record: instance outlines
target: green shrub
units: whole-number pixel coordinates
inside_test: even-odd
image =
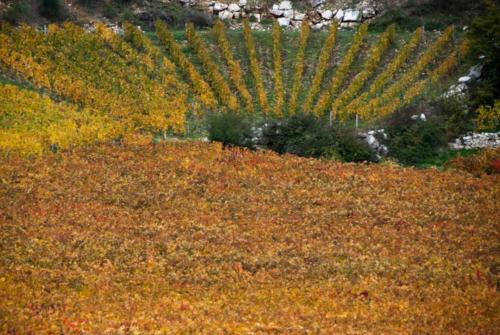
[[[430,103],[423,102],[400,109],[381,122],[380,127],[385,129],[388,139],[379,139],[388,147],[390,156],[407,165],[424,165],[435,160],[447,146],[451,142],[458,136],[468,132],[474,130],[474,113],[470,112],[466,103],[467,99],[459,98],[443,98]],[[427,117],[425,121],[418,118],[422,113]],[[414,120],[412,116],[418,116]]]
[[[244,114],[240,114],[232,112],[222,112],[220,113],[214,113],[208,116],[208,126],[209,140],[213,141],[222,142],[224,146],[237,146],[250,148],[254,148],[254,144],[252,140],[254,134],[253,133],[251,124]]]
[[[13,3],[8,10],[5,15],[6,21],[15,24],[19,24],[25,22],[29,22],[33,20],[36,16],[36,12],[31,1],[27,0],[21,0]]]
[[[169,2],[162,6],[161,11],[155,14],[159,17],[157,18],[163,19],[168,18],[168,20],[165,20],[171,28],[183,29],[187,23],[193,23],[196,27],[200,28],[209,27],[213,26],[214,22],[212,16],[207,14],[204,12],[195,9],[183,7],[180,3],[176,2]]]
[[[42,0],[40,4],[40,8],[39,9],[40,15],[50,20],[55,21],[60,21],[65,19],[67,15],[66,10],[62,3],[58,0]]]
[[[472,107],[475,109],[483,105],[494,105],[495,100],[500,100],[500,42],[500,8],[491,2],[490,3],[483,15],[476,17],[470,26],[468,37],[471,42],[471,49],[470,56],[473,62],[477,62],[479,57],[483,57],[482,62],[483,66],[481,80],[477,81],[471,88],[471,97]]]
[[[373,31],[383,31],[391,24],[395,24],[402,29],[412,31],[419,27],[423,26],[427,30],[442,30],[451,24],[466,23],[473,14],[483,7],[482,1],[460,0],[439,0],[415,1],[406,1],[406,4],[395,6],[390,6],[383,14],[376,18],[370,28]]]
[[[288,153],[306,157],[318,157],[333,159],[340,159],[351,162],[376,161],[375,155],[364,141],[357,137],[353,130],[345,129],[338,125],[331,127],[328,125],[328,121],[316,117],[310,114],[298,114],[284,120],[272,121],[267,123],[264,127],[260,144],[281,154]]]
[[[477,117],[475,121],[476,121],[476,131],[492,132],[496,132],[500,131],[500,100],[496,100],[494,106],[482,106],[476,110]]]
[[[103,4],[103,14],[106,18],[113,19],[117,17],[118,16],[118,12],[114,5],[113,4],[109,2]]]
[[[390,156],[395,158],[401,163],[407,165],[416,165],[421,164],[431,159],[437,155],[440,148],[444,147],[448,144],[448,139],[444,125],[435,118],[430,118],[426,121],[421,120],[420,118],[412,119],[412,115],[421,115],[423,111],[421,108],[413,106],[396,111],[386,122],[384,126],[388,139],[384,143],[388,148]]]

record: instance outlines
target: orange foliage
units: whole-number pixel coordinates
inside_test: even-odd
[[[0,333],[67,334],[201,333],[360,334],[494,334],[498,328],[500,300],[497,271],[498,217],[500,210],[500,184],[497,176],[474,177],[463,173],[408,169],[381,165],[354,165],[239,150],[222,150],[221,145],[194,143],[150,144],[150,139],[135,137],[121,145],[97,145],[25,160],[12,158],[0,160]]]
[[[473,174],[477,176],[484,174],[500,174],[500,147],[495,149],[486,149],[477,154],[473,155],[469,157],[458,157],[450,160],[446,165],[447,167],[468,172]]]

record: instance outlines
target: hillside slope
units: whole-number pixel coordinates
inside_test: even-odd
[[[500,195],[498,177],[474,178],[465,174],[369,165],[355,165],[276,155],[271,153],[221,149],[218,144],[176,143],[152,146],[147,139],[121,145],[101,145],[28,160],[2,159],[0,166],[0,332],[15,333],[182,333],[308,333],[371,334],[430,333],[434,334],[495,333],[500,324],[498,282],[498,222]]]
[[[80,24],[103,21],[116,23],[125,20],[134,21],[145,26],[156,18],[166,19],[177,27],[183,27],[186,22],[197,22],[203,25],[210,25],[214,16],[208,6],[213,1],[199,0],[151,0],[147,1],[137,0],[106,0],[102,1],[88,0],[2,0],[0,4],[0,19],[18,23],[25,22],[36,25],[42,25],[54,21],[69,20]],[[388,22],[395,22],[408,29],[413,29],[419,26],[424,25],[431,29],[441,29],[450,24],[461,26],[466,24],[484,8],[483,3],[470,0],[383,0],[291,0],[293,8],[303,12],[308,12],[316,8],[344,9],[369,7],[376,9],[377,13],[374,21],[384,26]],[[281,1],[259,0],[242,0],[251,12],[258,13],[267,13],[273,6]],[[240,0],[220,0],[219,3],[240,3]],[[320,7],[312,6],[321,3]]]

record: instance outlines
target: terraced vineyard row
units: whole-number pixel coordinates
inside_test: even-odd
[[[115,130],[111,133],[123,135],[140,131],[155,132],[169,130],[179,133],[183,132],[188,112],[200,115],[200,111],[243,111],[277,117],[291,115],[297,112],[314,113],[319,116],[327,114],[345,121],[357,114],[366,119],[375,119],[386,115],[411,102],[442,77],[451,73],[467,51],[467,41],[457,42],[451,26],[426,48],[421,44],[423,32],[420,28],[398,51],[394,51],[395,26],[391,26],[372,43],[367,42],[368,25],[362,24],[344,54],[338,54],[336,26],[331,29],[317,58],[317,66],[310,85],[304,85],[304,61],[311,33],[307,24],[302,28],[291,76],[286,76],[283,63],[283,45],[281,28],[275,23],[272,35],[273,80],[268,88],[253,34],[247,21],[244,26],[242,38],[245,42],[247,59],[236,59],[222,23],[217,23],[211,33],[215,36],[216,45],[212,45],[197,32],[191,24],[187,26],[187,49],[162,22],[158,22],[156,32],[159,43],[155,44],[137,28],[125,23],[123,37],[99,24],[92,33],[72,24],[51,25],[46,33],[27,27],[13,28],[3,24],[0,35],[0,66],[3,74],[22,83],[28,83],[44,95],[73,104],[72,110],[82,109],[93,118],[104,114]],[[26,128],[20,112],[18,122],[2,121],[2,149],[27,153],[26,148],[17,150],[9,134],[22,132]],[[43,148],[68,146],[50,136],[44,143],[51,145],[33,146],[32,153],[38,153]],[[3,113],[12,106],[12,101],[3,100]],[[72,132],[71,128],[61,127],[60,132]],[[362,64],[359,72],[354,68],[357,63]],[[326,71],[328,66],[332,68],[331,75]],[[223,65],[217,61],[220,54]],[[36,99],[47,99],[40,95]]]

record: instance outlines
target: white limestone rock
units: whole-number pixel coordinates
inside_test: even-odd
[[[361,12],[358,10],[353,9],[349,9],[345,11],[343,19],[343,22],[359,22],[361,19]]]
[[[469,70],[468,76],[475,80],[479,79],[481,76],[483,66],[481,64],[477,64],[479,65],[472,66]]]
[[[340,9],[340,11],[339,9],[335,15],[335,19],[339,22],[343,22],[342,21],[344,17],[345,13],[344,11]]]
[[[295,12],[294,15],[293,19],[297,21],[303,21],[305,19],[306,15],[307,14],[303,13]]]
[[[321,17],[326,20],[329,20],[333,18],[334,14],[332,10],[326,9],[328,10],[320,11],[320,13]]]
[[[241,9],[239,5],[234,3],[233,3],[228,6],[228,10],[232,12],[239,12]]]
[[[283,12],[283,16],[287,18],[292,19],[294,16],[294,10],[286,10]]]
[[[227,9],[228,7],[228,5],[227,4],[216,2],[218,3],[215,3],[213,7],[214,9],[214,11],[219,12]]]
[[[451,86],[447,93],[444,94],[445,97],[449,97],[463,94],[466,90],[467,92],[468,86],[464,83],[459,83],[459,84]]]
[[[282,1],[279,5],[279,9],[282,10],[290,10],[292,9],[292,5],[290,1]]]
[[[494,133],[482,132],[484,133],[471,133],[463,135],[459,137],[453,142],[448,144],[450,148],[456,150],[466,149],[487,148],[500,148],[500,132]]]
[[[290,25],[290,19],[285,17],[282,17],[277,19],[279,25],[283,27],[286,27]]]
[[[325,23],[324,22],[320,22],[320,23],[315,24],[311,27],[315,30],[322,30],[325,25]]]
[[[232,19],[233,15],[233,13],[227,10],[224,10],[220,12],[219,11],[218,15],[221,20],[228,20]]]
[[[458,81],[460,83],[467,83],[471,81],[472,79],[471,77],[467,76],[463,76],[459,78]]]
[[[276,17],[282,17],[284,13],[284,11],[277,9],[271,9],[270,12],[270,14]]]

